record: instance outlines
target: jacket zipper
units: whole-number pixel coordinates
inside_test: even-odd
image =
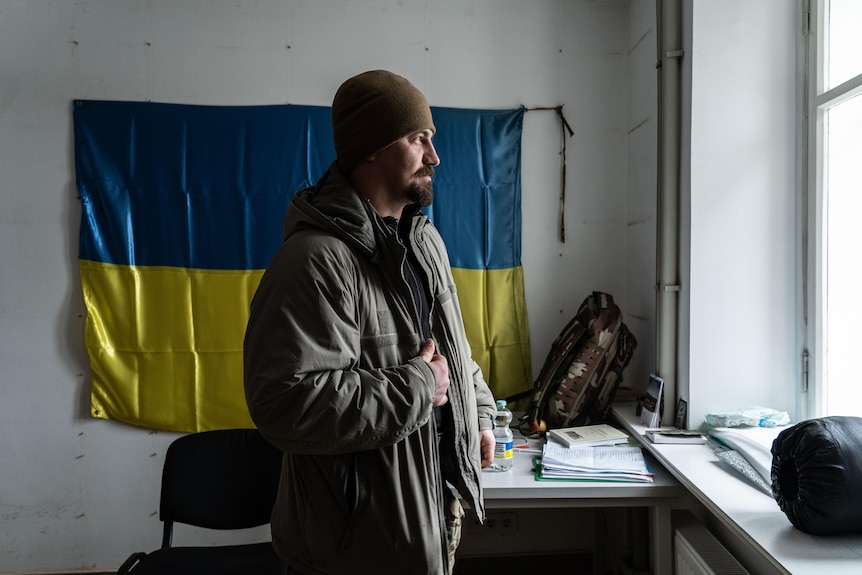
[[[434,407],[430,418],[432,434],[432,448],[435,490],[437,504],[438,526],[440,537],[441,563],[444,575],[450,575],[449,558],[449,539],[446,520],[447,512],[445,507],[444,484],[441,470],[440,447],[438,443],[438,432],[436,419],[433,413]],[[405,261],[409,256],[407,250],[419,251],[417,244],[418,233],[415,224],[409,233],[410,239],[410,246],[404,246],[399,239],[399,244],[403,249],[401,265],[401,279],[408,293],[413,316],[416,322],[416,331],[421,334],[422,321],[419,315],[413,292],[404,276],[404,269]],[[430,279],[425,279],[429,282],[426,288],[430,292],[429,323],[433,333],[433,325],[434,309],[436,305],[436,299],[431,291]],[[416,280],[421,282],[420,272],[424,274],[424,270],[417,269],[413,272],[417,276]],[[421,262],[420,254],[415,254],[416,260]]]
[[[345,500],[347,504],[347,519],[344,532],[340,544],[340,549],[345,549],[349,547],[352,539],[354,516],[358,505],[359,495],[359,481],[358,472],[356,466],[356,456],[351,455],[344,483],[344,490]]]
[[[441,559],[444,575],[449,575],[449,539],[447,530],[446,519],[445,498],[443,494],[443,480],[440,468],[440,462],[439,447],[436,440],[437,436],[436,420],[432,415],[431,420],[431,425],[433,434],[432,449],[435,478],[435,489],[437,504],[440,539]]]

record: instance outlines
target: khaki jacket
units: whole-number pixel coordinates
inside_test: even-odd
[[[265,273],[253,299],[245,340],[245,388],[250,414],[263,435],[285,452],[279,494],[272,518],[273,543],[286,562],[303,574],[392,573],[415,575],[447,573],[443,478],[456,488],[471,513],[484,520],[478,431],[492,428],[495,401],[468,347],[447,253],[441,237],[425,215],[413,209],[409,222],[412,245],[432,291],[431,327],[438,353],[447,357],[450,373],[449,401],[444,410],[447,430],[438,446],[432,408],[435,383],[430,367],[417,357],[422,343],[412,295],[401,271],[406,250],[375,210],[355,191],[335,163],[316,186],[297,193],[289,206],[284,225],[284,242]]]

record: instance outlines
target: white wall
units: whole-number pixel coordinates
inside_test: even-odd
[[[233,105],[286,103],[328,105],[339,82],[364,69],[383,67],[408,76],[436,106],[497,108],[562,105],[576,136],[568,140],[567,243],[559,244],[556,234],[559,181],[559,127],[553,112],[529,112],[525,122],[523,164],[523,259],[535,374],[550,344],[587,292],[596,288],[613,293],[625,311],[632,307],[631,325],[642,345],[626,378],[642,382],[651,365],[653,261],[654,169],[651,165],[653,92],[648,77],[654,68],[649,36],[651,0],[633,0],[631,28],[626,0],[329,0],[123,0],[1,0],[0,13],[0,391],[0,573],[114,569],[131,551],[153,549],[159,544],[158,485],[164,449],[175,436],[89,418],[89,376],[83,345],[83,305],[76,268],[80,207],[74,185],[71,103],[75,98]],[[644,89],[644,99],[628,90],[630,83]]]
[[[685,266],[683,286],[680,394],[690,400],[690,422],[702,422],[705,414],[747,406],[762,406],[788,412],[796,420],[802,349],[798,337],[798,256],[802,245],[797,233],[798,184],[796,174],[799,78],[796,58],[800,27],[798,3],[785,0],[701,0],[684,3],[686,18],[685,98],[687,111],[684,130],[684,148],[683,209]]]
[[[627,185],[628,191],[626,241],[626,293],[625,322],[638,339],[638,346],[631,363],[624,373],[624,384],[642,390],[646,387],[648,374],[656,370],[656,293],[654,288],[656,283],[657,190],[658,164],[657,144],[658,132],[658,95],[656,1],[639,0],[630,4],[628,39],[627,150]]]
[[[71,101],[76,98],[236,105],[286,103],[327,105],[342,79],[370,67],[386,67],[413,79],[434,105],[481,108],[562,105],[576,136],[568,140],[567,243],[558,243],[559,126],[552,112],[528,112],[524,132],[524,265],[535,374],[551,342],[588,290],[603,289],[616,295],[640,344],[626,381],[638,386],[654,366],[655,202],[655,37],[653,0],[365,0],[122,1],[2,0],[0,4],[0,400],[0,573],[113,569],[132,550],[153,549],[159,544],[158,483],[164,449],[175,436],[89,418],[89,376],[82,340],[84,310],[77,272],[77,237],[81,210],[74,187]],[[796,3],[783,0],[701,0],[687,3],[683,203],[683,284],[680,333],[680,393],[690,401],[694,424],[708,411],[758,403],[794,412],[798,361],[795,259],[799,243],[795,228]]]

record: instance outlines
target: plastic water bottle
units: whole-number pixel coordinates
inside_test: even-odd
[[[513,417],[512,413],[507,407],[507,402],[504,400],[496,400],[497,414],[494,423],[495,446],[494,457],[494,464],[502,471],[506,471],[512,468],[514,458],[513,447],[513,434],[509,426]]]

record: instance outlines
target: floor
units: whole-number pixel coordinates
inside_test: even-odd
[[[544,573],[564,573],[568,575],[592,575],[592,558],[590,553],[586,554],[527,555],[461,558],[456,562],[454,575],[485,575],[496,572],[501,573],[532,575],[540,575]]]

